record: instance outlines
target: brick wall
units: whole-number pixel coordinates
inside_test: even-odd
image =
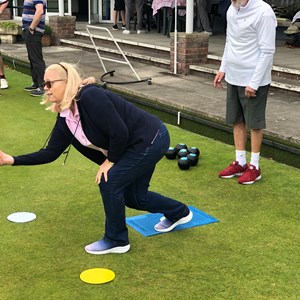
[[[60,39],[63,38],[71,38],[75,36],[74,31],[75,33],[76,25],[76,17],[74,16],[49,16],[49,24],[52,29],[53,45],[60,45]]]
[[[11,19],[11,15],[10,10],[9,8],[6,8],[3,12],[0,17],[0,20],[9,20]]]
[[[179,74],[184,74],[186,75],[190,73],[189,66],[193,64],[207,63],[208,46],[208,42],[209,36],[203,33],[194,33],[188,34],[180,31],[177,35],[177,70]],[[171,33],[170,40],[170,68],[173,73],[174,71],[174,33]]]

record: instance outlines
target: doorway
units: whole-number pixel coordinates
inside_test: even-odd
[[[88,22],[88,1],[72,0],[72,16],[76,16],[76,21],[83,22]]]

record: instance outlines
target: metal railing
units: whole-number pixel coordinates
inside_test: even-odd
[[[101,64],[105,72],[105,74],[101,76],[101,81],[103,81],[106,85],[106,83],[117,84],[123,84],[134,83],[143,82],[147,81],[150,86],[151,84],[151,78],[141,79],[134,69],[124,53],[115,39],[111,33],[107,28],[103,27],[88,25],[87,24],[86,28],[94,48],[97,54]],[[124,60],[113,59],[111,58],[101,56],[99,52],[98,48],[95,43],[94,38],[90,31],[90,29],[92,29],[106,31],[109,35],[111,39],[124,59]],[[136,77],[138,81],[117,82],[110,82],[106,80],[104,82],[103,78],[107,75],[113,76],[115,71],[107,71],[103,61],[107,61],[116,62],[116,63],[128,65]]]

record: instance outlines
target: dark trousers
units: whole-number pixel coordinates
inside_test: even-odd
[[[196,0],[197,5],[196,16],[196,31],[201,32],[203,31],[212,32],[212,30],[209,19],[207,9],[207,0]]]
[[[46,66],[43,58],[42,47],[41,38],[42,40],[42,34],[38,32],[34,32],[32,35],[29,31],[29,29],[25,29],[23,32],[23,38],[25,42],[28,54],[28,58],[30,62],[31,73],[33,84],[38,86],[43,89],[44,75]]]
[[[108,181],[106,182],[102,179],[99,185],[106,215],[105,232],[105,238],[117,243],[118,245],[123,244],[124,245],[128,244],[128,232],[125,219],[125,206],[139,210],[147,211],[153,213],[162,213],[171,221],[175,221],[188,214],[188,207],[182,203],[154,192],[148,191],[150,185],[150,181],[155,168],[156,163],[163,157],[169,146],[170,141],[169,134],[166,127],[162,124],[158,133],[152,144],[144,151],[139,153],[135,152],[127,151],[123,156],[108,172]]]
[[[125,14],[126,26],[126,30],[130,30],[130,20],[136,10],[137,18],[137,30],[142,30],[143,18],[143,10],[144,0],[125,0]]]

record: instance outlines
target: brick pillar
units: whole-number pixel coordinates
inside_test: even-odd
[[[177,73],[186,75],[190,73],[189,66],[192,64],[207,63],[208,45],[208,41],[209,37],[207,34],[194,32],[194,33],[188,34],[184,32],[178,32],[177,35]],[[171,72],[174,72],[174,33],[171,33],[170,38],[170,66]]]
[[[75,37],[76,21],[76,17],[74,16],[49,16],[49,25],[52,29],[53,46],[54,45],[60,45],[60,39],[63,38],[70,38]]]
[[[5,9],[1,15],[0,18],[0,20],[9,20],[13,19],[11,17],[11,13],[10,8],[5,8]]]

